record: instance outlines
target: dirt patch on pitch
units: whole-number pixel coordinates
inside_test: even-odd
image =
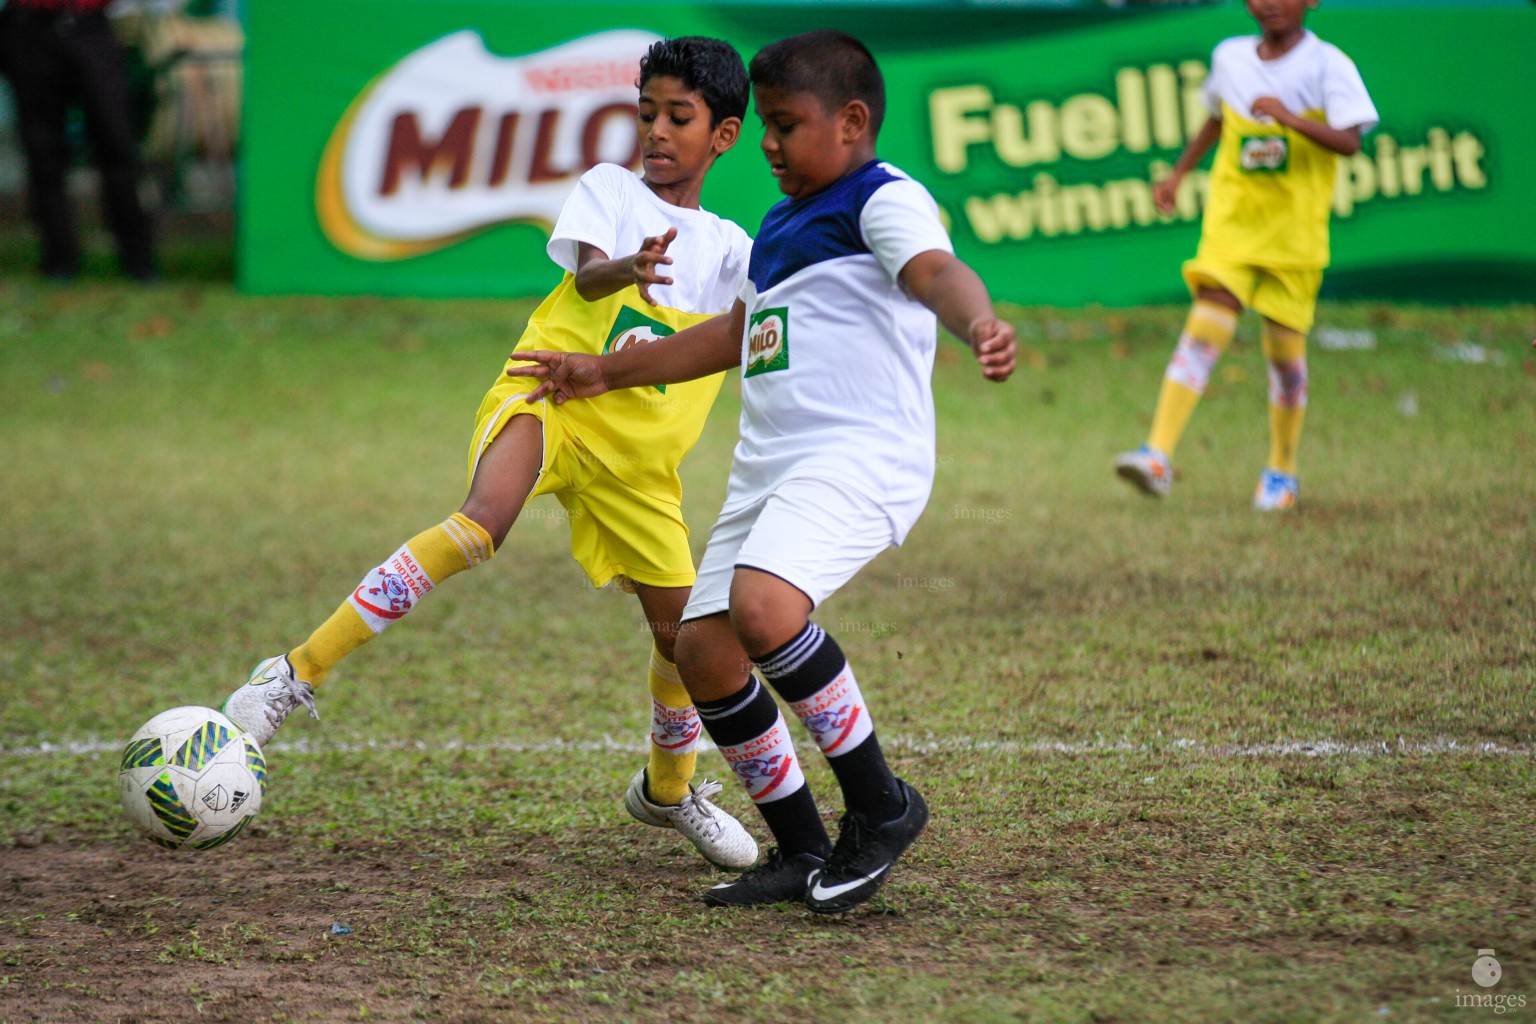
[[[494,1019],[510,1008],[465,992],[453,964],[436,964],[428,947],[400,960],[412,969],[395,972],[373,952],[383,938],[391,959],[397,958],[397,940],[367,933],[362,922],[396,922],[431,912],[446,916],[463,911],[460,901],[525,901],[544,868],[540,850],[510,851],[500,867],[505,878],[480,877],[467,887],[461,873],[447,890],[430,854],[414,855],[399,846],[300,848],[278,839],[247,837],[237,857],[171,853],[133,844],[74,845],[54,843],[0,850],[0,1021],[94,1022],[227,1021],[348,1021],[364,1019]],[[436,1014],[431,1005],[446,999],[453,1005]]]
[[[826,981],[830,965],[884,980],[881,995],[912,1013],[925,1006],[993,1006],[1012,982],[1051,986],[1113,948],[1117,963],[1137,963],[1156,973],[1237,945],[1254,957],[1316,956],[1341,942],[1390,950],[1404,945],[1404,934],[1359,926],[1342,939],[1319,936],[1305,923],[1266,937],[1247,935],[1236,905],[1197,880],[1210,873],[1176,860],[1164,873],[1138,861],[1127,879],[1081,848],[1025,840],[1000,849],[994,836],[938,823],[878,899],[853,914],[827,919],[790,905],[739,912],[703,908],[698,893],[722,876],[707,870],[674,833],[628,825],[544,834],[464,822],[451,836],[406,831],[394,841],[353,841],[254,830],[229,847],[203,854],[167,852],[129,838],[61,833],[0,849],[0,1024],[142,1024],[185,1021],[278,1024],[356,1021],[676,1021],[707,1005],[712,1020],[769,1021],[810,1013],[801,986]],[[1115,829],[1092,827],[1093,848],[1129,859],[1134,851],[1115,847]]]
[[[702,909],[698,891],[721,876],[701,871],[695,857],[658,830],[628,829],[589,835],[499,837],[494,854],[469,857],[417,848],[410,843],[324,844],[249,834],[221,855],[174,853],[130,841],[59,840],[0,849],[0,1022],[139,1024],[154,1022],[527,1021],[674,1019],[677,979],[697,971],[703,958],[764,976],[814,969],[827,956],[857,948],[861,964],[921,964],[945,952],[911,934],[912,923],[898,907],[826,921],[792,905],[731,914]],[[903,880],[926,884],[925,873],[909,869]]]

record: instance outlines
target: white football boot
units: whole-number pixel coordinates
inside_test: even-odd
[[[1261,511],[1283,511],[1295,508],[1299,500],[1299,481],[1296,475],[1283,473],[1267,467],[1261,475],[1254,497],[1254,509]]]
[[[1114,464],[1116,473],[1147,496],[1160,499],[1167,497],[1170,492],[1173,476],[1169,457],[1163,452],[1144,444],[1138,449],[1122,453],[1115,458]]]
[[[259,747],[264,747],[294,708],[302,703],[314,720],[318,718],[311,684],[297,679],[288,657],[284,654],[266,659],[256,666],[248,681],[227,698],[220,710],[255,741]]]
[[[752,866],[758,858],[758,848],[755,841],[738,820],[708,799],[722,791],[721,783],[706,779],[697,787],[690,786],[690,793],[677,805],[661,805],[653,802],[645,795],[646,771],[643,767],[633,778],[624,798],[624,806],[633,817],[648,825],[676,829],[694,845],[705,859],[717,867],[729,870],[743,870]]]

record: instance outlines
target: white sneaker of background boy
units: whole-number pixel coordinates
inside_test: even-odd
[[[1295,508],[1299,500],[1299,480],[1296,475],[1283,473],[1267,467],[1261,475],[1254,497],[1254,509],[1261,511],[1282,511]]]
[[[311,683],[296,679],[292,666],[286,654],[266,659],[256,666],[247,682],[231,694],[220,708],[221,712],[243,730],[261,747],[265,746],[295,707],[303,705],[314,719],[318,720]]]
[[[1116,473],[1146,495],[1160,500],[1170,493],[1173,476],[1169,457],[1161,451],[1144,444],[1140,448],[1117,455],[1114,461]]]
[[[758,844],[738,820],[708,799],[722,791],[721,783],[706,778],[697,787],[690,785],[688,795],[677,805],[656,804],[646,795],[646,769],[642,768],[633,778],[624,799],[624,807],[637,821],[656,827],[673,828],[689,840],[707,861],[722,869],[740,871],[751,867],[758,859]]]

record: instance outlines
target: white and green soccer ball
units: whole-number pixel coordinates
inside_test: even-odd
[[[161,847],[204,850],[224,844],[240,834],[259,810],[268,775],[263,754],[255,742],[223,714],[208,707],[183,706],[157,714],[136,731],[124,751],[119,770],[119,794],[127,818],[138,832]]]

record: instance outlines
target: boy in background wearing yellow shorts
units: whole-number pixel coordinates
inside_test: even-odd
[[[1329,255],[1328,226],[1338,155],[1354,155],[1379,116],[1355,66],[1342,52],[1304,27],[1305,14],[1318,0],[1247,0],[1247,11],[1260,25],[1261,35],[1227,39],[1216,46],[1203,92],[1211,116],[1181,155],[1170,176],[1155,187],[1154,198],[1163,212],[1171,212],[1180,181],[1219,139],[1197,253],[1182,269],[1195,301],[1166,371],[1147,444],[1115,458],[1116,473],[1149,496],[1166,498],[1172,483],[1171,457],[1219,358],[1231,343],[1240,311],[1251,307],[1264,317],[1260,339],[1268,367],[1271,449],[1254,497],[1255,508],[1267,511],[1293,508],[1299,497],[1296,456],[1307,403],[1306,337],[1312,326],[1317,295]]]
[[[714,781],[691,787],[701,723],[673,662],[678,623],[696,577],[681,507],[679,463],[698,439],[724,375],[681,384],[623,392],[566,407],[525,399],[539,382],[500,375],[481,403],[469,458],[469,493],[458,513],[408,541],[366,576],[347,599],[300,647],[263,661],[225,703],[224,712],[263,746],[298,703],[315,713],[313,691],[342,658],[380,633],[450,576],[491,559],[530,497],[553,493],[569,513],[572,553],[597,588],[614,582],[637,595],[653,634],[649,676],[653,712],[650,763],[633,777],[624,806],[643,823],[679,829],[715,866],[740,870],[756,862],[757,845],[740,823],[707,799],[722,788]],[[736,143],[750,93],[745,66],[730,44],[701,36],[654,43],[639,65],[639,131],[644,170],[638,175],[616,164],[600,164],[583,175],[552,231],[547,253],[566,274],[531,317],[518,347],[598,354],[649,342],[729,310],[745,278],[752,241],[740,227],[700,208],[701,183],[717,158]]]

